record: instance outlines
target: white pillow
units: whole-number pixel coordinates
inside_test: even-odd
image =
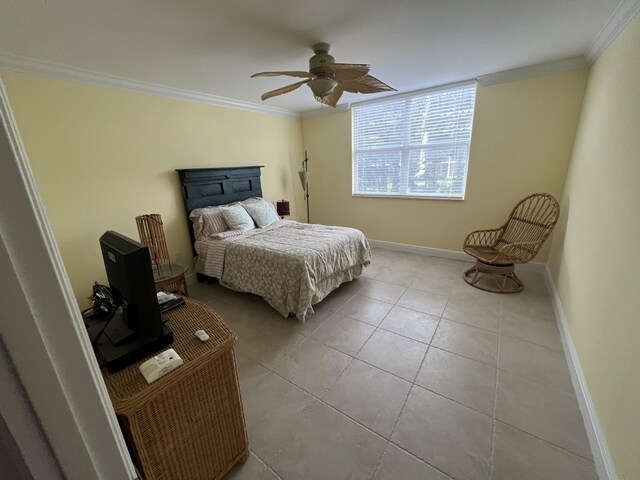
[[[244,208],[241,205],[237,204],[236,205],[224,206],[219,207],[230,230],[234,230],[247,231],[255,228],[254,221]]]
[[[224,231],[228,229],[226,222],[218,206],[214,207],[208,207],[195,209],[191,211],[190,218],[193,222],[193,227],[196,240],[202,240]]]
[[[254,203],[263,201],[268,203],[268,204],[273,210],[277,215],[277,210],[276,203],[272,201],[267,200],[261,197],[252,197],[248,199],[241,202],[240,202],[243,206],[245,205],[249,205]]]
[[[258,227],[263,228],[268,226],[280,220],[277,214],[269,203],[263,199],[259,200],[254,202],[241,204],[244,208],[254,220]]]

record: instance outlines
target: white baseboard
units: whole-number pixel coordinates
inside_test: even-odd
[[[547,286],[552,296],[556,319],[560,332],[566,358],[569,368],[575,392],[580,408],[589,440],[595,466],[600,480],[618,480],[608,446],[594,406],[575,346],[573,342],[561,301],[548,266],[545,270],[545,278]]]
[[[410,253],[415,253],[427,256],[433,256],[463,261],[469,261],[470,257],[463,252],[427,247],[386,241],[369,239],[369,242],[372,247],[382,248],[390,250],[407,252]]]
[[[469,262],[474,260],[469,255],[461,251],[455,251],[415,245],[398,243],[386,241],[369,239],[369,242],[372,247],[382,248],[390,250],[399,251],[437,257]],[[546,270],[546,263],[531,262],[526,264],[516,266],[517,271],[526,271],[544,274]]]

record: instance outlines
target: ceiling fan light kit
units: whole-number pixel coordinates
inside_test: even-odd
[[[334,88],[338,85],[337,81],[329,77],[317,77],[308,82],[307,85],[312,91],[314,95],[315,99],[322,103],[323,99],[325,98],[333,92]]]
[[[266,93],[260,97],[263,101],[273,97],[293,91],[305,84],[310,88],[316,100],[323,104],[335,107],[344,92],[369,94],[387,91],[395,91],[395,89],[368,74],[370,66],[366,64],[349,64],[335,63],[334,57],[328,54],[330,45],[326,43],[317,43],[312,47],[315,55],[309,59],[309,72],[299,71],[287,71],[265,72],[256,73],[251,77],[266,76],[289,76],[307,79]]]

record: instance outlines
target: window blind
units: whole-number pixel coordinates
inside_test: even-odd
[[[353,106],[352,113],[353,177],[353,194],[365,196],[398,196],[457,199],[464,199],[476,90],[476,82],[451,87],[389,98]]]

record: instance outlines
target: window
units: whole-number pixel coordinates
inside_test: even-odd
[[[389,98],[353,106],[352,120],[353,150],[353,196],[415,197],[419,198],[464,199],[476,88],[475,82],[460,85]]]

